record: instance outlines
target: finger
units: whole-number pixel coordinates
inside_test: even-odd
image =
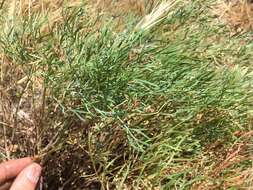
[[[0,184],[4,182],[9,179],[16,177],[22,170],[30,164],[32,163],[32,162],[31,158],[23,158],[21,159],[13,160],[0,164]]]
[[[35,190],[37,184],[40,177],[42,168],[41,167],[39,164],[33,163],[24,169],[17,177],[13,183],[13,184],[10,189],[11,190]]]

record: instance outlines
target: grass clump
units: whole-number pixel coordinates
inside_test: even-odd
[[[28,17],[17,18],[12,27],[2,31],[0,37],[2,61],[1,68],[1,124],[5,138],[3,158],[31,155],[36,157],[45,168],[45,189],[194,189],[204,187],[217,188],[237,186],[226,180],[231,177],[222,174],[227,169],[232,175],[233,171],[242,169],[230,163],[232,150],[238,150],[235,155],[242,156],[249,162],[248,157],[243,154],[245,149],[236,149],[240,141],[243,146],[247,146],[248,139],[243,134],[251,130],[252,74],[250,66],[244,67],[248,60],[244,57],[252,57],[251,52],[246,49],[235,55],[229,54],[237,49],[231,45],[224,47],[228,39],[226,27],[214,25],[210,15],[204,12],[211,2],[194,1],[188,4],[176,0],[169,9],[163,12],[160,7],[150,13],[158,17],[152,24],[143,20],[137,24],[135,19],[123,30],[115,30],[113,20],[105,20],[101,17],[95,19],[90,16],[85,7],[65,7],[61,13],[61,20],[57,22],[46,31],[42,30],[47,20],[37,12]],[[238,42],[242,36],[235,36],[230,44]],[[230,64],[220,65],[225,61],[231,60]],[[245,37],[246,46],[252,45]],[[222,40],[216,39],[222,35]],[[244,60],[241,64],[239,60]]]

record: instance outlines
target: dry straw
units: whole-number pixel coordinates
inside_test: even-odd
[[[246,0],[241,0],[227,1],[222,0],[217,3],[213,10],[214,10],[215,15],[216,15],[227,24],[237,31],[242,31],[251,30],[253,27],[253,3],[250,2]]]
[[[147,30],[151,28],[160,22],[164,17],[168,16],[169,12],[170,11],[182,0],[174,0],[172,1],[165,1],[157,5],[156,8],[153,9],[150,14],[147,15],[137,24],[136,29]]]

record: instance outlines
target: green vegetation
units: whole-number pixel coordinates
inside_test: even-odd
[[[2,60],[1,96],[3,108],[8,99],[16,109],[13,121],[3,116],[3,125],[17,124],[16,130],[10,128],[5,135],[9,138],[8,143],[18,145],[12,156],[36,155],[45,168],[45,189],[84,189],[192,189],[205,188],[224,189],[244,187],[250,184],[246,178],[239,184],[231,180],[242,172],[247,172],[252,166],[250,159],[249,133],[251,129],[253,92],[252,87],[253,75],[250,63],[253,57],[251,36],[250,32],[231,36],[229,28],[217,22],[210,10],[212,2],[198,0],[189,2],[180,1],[170,8],[157,24],[149,24],[150,28],[142,28],[144,23],[137,25],[141,18],[128,20],[124,30],[116,31],[113,19],[95,18],[86,11],[85,6],[72,8],[64,8],[61,14],[62,19],[49,28],[46,32],[41,29],[49,21],[42,15],[34,13],[30,16],[18,17],[8,23],[3,17],[0,41]],[[20,111],[28,113],[32,121],[27,122],[24,116],[20,122]],[[229,159],[233,152],[243,163]],[[8,156],[3,152],[3,158]],[[1,10],[4,17],[5,10]]]

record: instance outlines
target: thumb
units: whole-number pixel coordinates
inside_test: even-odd
[[[13,184],[10,189],[11,190],[35,190],[37,184],[41,174],[41,170],[42,170],[41,166],[35,163],[33,163],[25,168],[17,177],[13,183]]]

